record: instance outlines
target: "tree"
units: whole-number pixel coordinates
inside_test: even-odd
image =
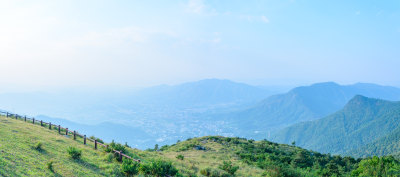
[[[312,165],[312,160],[310,156],[309,152],[302,150],[298,152],[292,161],[292,165],[295,167],[305,168],[307,167],[311,167]]]
[[[373,157],[368,159],[366,159],[362,160],[359,164],[357,169],[353,170],[352,172],[352,176],[399,176],[400,174],[400,165],[398,161],[392,156],[382,157],[380,158],[376,156]]]

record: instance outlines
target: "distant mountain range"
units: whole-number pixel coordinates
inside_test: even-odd
[[[400,89],[393,87],[370,84],[341,85],[331,82],[319,83],[309,86],[297,87],[284,94],[281,94],[268,97],[254,106],[245,110],[230,114],[229,117],[234,121],[236,126],[241,126],[243,130],[248,130],[241,133],[243,133],[254,138],[265,138],[268,133],[297,123],[305,121],[316,120],[333,113],[344,107],[347,102],[356,95],[363,95],[369,97],[390,100],[400,100]]]
[[[357,156],[372,155],[385,155],[393,153],[395,149],[391,149],[389,145],[394,143],[398,144],[400,119],[400,102],[394,102],[378,99],[368,98],[363,96],[357,95],[347,103],[344,108],[324,118],[317,120],[300,123],[284,129],[275,134],[272,140],[277,142],[288,143],[295,142],[298,146],[322,152],[327,152],[335,154],[349,154]]]
[[[87,134],[101,134],[107,142],[112,137],[117,137],[116,141],[126,141],[132,146],[144,149],[157,143],[161,145],[174,143],[178,140],[194,137],[212,135],[235,136],[258,139],[270,139],[275,132],[287,127],[301,122],[320,119],[342,109],[350,99],[357,95],[390,100],[400,100],[400,88],[368,84],[341,85],[331,82],[314,84],[309,86],[297,87],[283,94],[276,94],[288,91],[274,87],[260,87],[219,79],[207,79],[199,81],[170,86],[164,85],[132,91],[120,92],[82,92],[28,93],[0,94],[0,108],[21,114],[25,113],[32,116],[40,114],[47,115],[46,118],[57,117],[68,119],[73,122],[61,122],[72,127],[87,127]],[[111,132],[112,136],[107,135],[102,132]]]
[[[277,92],[269,88],[248,85],[246,84],[234,82],[228,80],[212,79],[207,79],[194,82],[190,82],[172,86],[164,85],[144,89],[129,96],[133,98],[132,103],[138,103],[167,104],[173,107],[185,108],[204,107],[208,107],[222,105],[227,105],[247,103],[252,103],[263,99]]]
[[[36,117],[37,120],[42,120],[46,122],[50,122],[54,125],[60,125],[65,128],[69,128],[70,131],[77,130],[81,134],[87,135],[87,137],[94,135],[98,137],[107,142],[111,142],[113,139],[117,142],[125,143],[126,142],[136,148],[140,147],[141,148],[154,146],[157,142],[156,141],[157,137],[153,137],[152,135],[145,132],[142,128],[138,127],[133,128],[133,127],[123,125],[110,122],[105,122],[93,125],[82,124],[75,122],[69,121],[64,119],[54,118],[42,115]],[[141,146],[134,146],[139,145]]]
[[[115,120],[106,120],[110,117],[117,117],[121,118],[134,117],[156,117],[160,115],[160,112],[176,117],[175,113],[190,110],[203,112],[218,108],[219,109],[229,110],[234,107],[241,108],[245,105],[253,104],[273,94],[279,93],[282,90],[274,88],[253,86],[228,80],[212,79],[207,79],[198,81],[180,84],[171,86],[167,85],[162,85],[138,90],[118,92],[96,91],[66,91],[17,93],[6,93],[0,94],[0,108],[7,110],[20,112],[32,115],[44,114],[54,117],[64,117],[70,120],[78,120],[83,121],[89,124]]]

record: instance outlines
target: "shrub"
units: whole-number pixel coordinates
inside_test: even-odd
[[[107,153],[111,153],[112,152],[112,148],[108,146],[105,148],[104,147],[104,151]]]
[[[161,147],[160,150],[161,151],[167,150],[169,146],[167,145],[165,145]]]
[[[35,149],[39,151],[43,150],[42,147],[42,143],[41,142],[37,142],[34,146],[34,150]]]
[[[217,169],[212,169],[208,167],[209,168],[201,169],[200,172],[201,174],[208,177],[227,177],[232,176],[224,171]]]
[[[100,143],[104,144],[104,141],[101,139],[94,136],[90,136],[89,138],[95,140]]]
[[[108,162],[112,162],[114,158],[113,154],[106,154],[106,156],[104,158],[105,161]]]
[[[163,161],[159,159],[155,159],[157,160],[151,160],[150,162],[146,163],[142,163],[140,167],[140,172],[146,175],[157,176],[172,176],[179,175],[178,172],[178,170],[173,166],[171,162],[169,162]]]
[[[48,163],[47,161],[46,167],[47,165],[47,169],[48,169],[52,172],[54,172],[53,165],[53,161],[49,161]]]
[[[206,169],[201,169],[200,172],[202,175],[207,176],[207,177],[211,175],[211,168],[204,168]]]
[[[184,160],[184,156],[180,154],[175,157],[180,160]]]
[[[80,150],[74,147],[69,147],[68,146],[67,151],[71,158],[76,160],[81,158],[82,150]]]
[[[123,147],[123,145],[119,143],[115,143],[113,139],[111,143],[110,142],[110,147],[115,150],[117,151],[121,151],[122,153],[126,153],[126,149],[124,145]]]
[[[219,167],[221,169],[227,172],[232,175],[236,174],[235,173],[239,168],[239,166],[233,166],[232,162],[230,161],[223,161],[223,165]]]
[[[140,165],[138,162],[135,162],[130,159],[124,159],[121,167],[121,171],[127,175],[128,176],[132,176],[138,174]]]

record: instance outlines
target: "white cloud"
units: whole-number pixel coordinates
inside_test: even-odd
[[[266,16],[262,15],[261,18],[262,22],[267,23],[269,23],[270,22],[268,18]]]
[[[213,16],[219,15],[220,13],[218,13],[215,9],[210,7],[205,4],[204,0],[189,0],[187,5],[186,8],[186,12],[196,14],[198,15]],[[224,15],[229,15],[229,13],[222,13]]]
[[[248,15],[241,15],[240,14],[239,19],[245,20],[250,22],[254,21],[254,16]]]
[[[355,13],[356,15],[360,15],[362,13],[360,11],[356,11]]]
[[[214,38],[212,41],[212,43],[220,43],[221,42],[221,38]]]
[[[240,14],[239,19],[244,20],[250,22],[258,22],[269,23],[270,21],[267,17],[263,15],[261,16],[245,15],[241,15]]]
[[[192,13],[201,14],[203,13],[205,9],[205,5],[203,0],[189,0],[187,8],[187,11]]]

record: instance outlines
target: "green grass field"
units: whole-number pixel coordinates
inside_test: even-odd
[[[162,174],[177,174],[177,176],[286,176],[386,176],[400,176],[400,162],[392,157],[386,157],[370,159],[356,159],[349,157],[333,156],[329,154],[322,154],[291,145],[273,143],[265,140],[257,141],[240,138],[235,138],[216,136],[201,137],[189,139],[175,144],[151,150],[141,150],[124,147],[125,153],[134,158],[141,160],[137,172],[138,177],[156,173],[147,171],[144,167],[150,167],[158,171],[162,171],[164,167],[159,166],[155,169],[154,162],[171,162],[172,166],[167,169],[178,169],[173,173],[166,172]],[[49,127],[0,116],[0,176],[126,176],[122,169],[125,164],[118,162],[112,153],[107,153],[105,148],[99,146],[95,151],[93,142],[88,141],[86,146],[83,142],[83,138],[78,137],[75,141],[71,135],[65,135],[65,130],[59,134],[55,126],[50,131]],[[71,146],[82,151],[82,157],[77,160],[72,159],[66,150]],[[40,142],[42,148],[37,148]],[[52,163],[52,168],[49,168],[49,163]],[[117,147],[110,143],[110,147]]]
[[[1,116],[0,119],[0,167],[0,176],[86,176],[109,176],[111,173],[116,163],[107,161],[104,157],[104,152],[94,150],[92,145],[83,145],[82,139],[74,140],[71,138],[64,135],[59,135],[56,130],[50,130],[39,125],[35,125],[18,120],[15,120]],[[67,149],[69,146],[76,147],[83,151],[81,160],[74,160],[69,157],[67,153]],[[53,165],[54,173],[47,168],[47,163],[53,161]],[[38,150],[34,148],[39,141],[42,145],[42,150]]]
[[[87,141],[87,145],[84,146],[82,137],[78,137],[74,141],[72,135],[65,136],[65,130],[59,134],[55,126],[51,131],[46,127],[31,123],[0,116],[0,167],[0,176],[119,176],[120,163],[113,159],[99,146],[99,150],[94,150],[94,146],[93,142]],[[133,157],[138,158],[145,162],[149,159],[160,159],[172,162],[182,175],[187,176],[193,175],[202,176],[199,170],[207,168],[217,168],[225,160],[232,160],[235,165],[239,165],[240,167],[237,173],[240,176],[260,176],[263,172],[260,168],[253,167],[236,160],[237,158],[233,153],[219,144],[210,142],[204,143],[204,147],[207,147],[207,151],[188,149],[184,151],[177,150],[197,140],[196,139],[179,143],[172,148],[166,151],[144,151],[136,149],[127,148],[127,150]],[[81,160],[74,160],[68,156],[67,149],[71,146],[82,150],[82,156]],[[53,162],[53,171],[49,170],[47,166],[48,162]],[[37,143],[42,143],[42,150],[34,149]],[[183,155],[185,159],[181,160],[176,158],[177,155]]]

